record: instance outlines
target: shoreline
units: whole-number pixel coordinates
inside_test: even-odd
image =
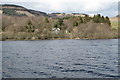
[[[118,38],[55,38],[53,39],[24,39],[20,40],[16,39],[12,39],[0,40],[1,41],[37,41],[42,40],[40,41],[45,40],[105,40],[116,39],[120,39]]]

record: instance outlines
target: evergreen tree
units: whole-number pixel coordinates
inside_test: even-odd
[[[101,22],[104,23],[105,23],[105,19],[103,15],[101,18]]]
[[[93,20],[95,23],[99,23],[100,21],[99,22],[100,14],[96,14],[98,15],[94,15]]]
[[[93,20],[95,23],[106,23],[110,25],[111,25],[111,23],[108,16],[105,17],[100,15],[101,14],[96,14],[98,15],[94,15]]]
[[[109,23],[107,24],[111,25],[111,23],[108,16],[107,15],[105,19],[106,23]]]
[[[83,23],[83,21],[82,17],[79,17],[78,21],[78,25],[79,24]]]
[[[99,14],[95,15],[94,14],[93,21],[96,23],[104,23],[104,17]]]
[[[90,17],[87,15],[85,15],[84,19],[84,23],[86,23],[90,21]]]

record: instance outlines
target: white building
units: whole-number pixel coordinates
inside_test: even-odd
[[[52,31],[60,31],[60,28],[53,28]]]

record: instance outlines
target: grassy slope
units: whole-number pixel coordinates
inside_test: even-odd
[[[114,17],[110,18],[110,19],[112,27],[112,29],[116,29],[114,30],[118,29],[118,18],[117,17]]]

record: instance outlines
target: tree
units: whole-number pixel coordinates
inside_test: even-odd
[[[80,23],[83,23],[83,21],[82,17],[78,18],[80,19]]]
[[[106,16],[105,18],[106,24],[107,22],[110,26],[111,24],[111,23],[108,16]]]
[[[76,20],[73,24],[73,26],[78,26],[79,25],[77,21]]]
[[[86,23],[90,21],[90,17],[87,15],[85,15],[84,19],[84,23]]]
[[[64,25],[63,20],[64,19],[59,19],[54,23],[53,27],[56,28],[61,28],[59,27]]]
[[[49,22],[48,18],[45,18],[45,22],[48,23],[49,23]]]
[[[53,25],[54,28],[58,28],[58,24],[55,22]]]
[[[104,23],[105,23],[105,19],[103,15],[101,18],[101,22]]]
[[[94,15],[93,20],[95,23],[99,23],[99,16],[98,15]]]
[[[104,23],[104,16],[102,16],[99,14],[95,15],[94,14],[93,21],[96,23]]]
[[[31,20],[29,21],[28,22],[26,26],[25,26],[28,32],[34,32],[35,28],[33,25]]]
[[[62,26],[64,23],[63,24],[63,19],[59,18],[61,19],[58,19],[58,25]]]

